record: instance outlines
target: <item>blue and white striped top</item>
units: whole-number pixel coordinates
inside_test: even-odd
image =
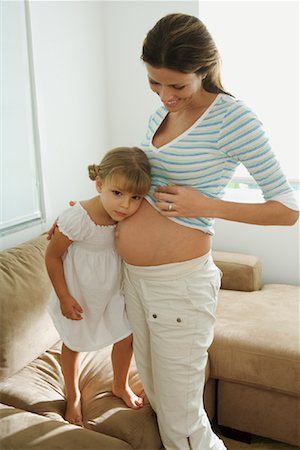
[[[271,149],[270,144],[261,123],[255,114],[243,102],[225,94],[218,94],[215,100],[201,117],[186,131],[167,144],[159,148],[153,146],[152,141],[155,134],[168,112],[163,105],[150,117],[146,135],[140,146],[149,158],[152,170],[152,186],[146,198],[155,208],[154,190],[157,186],[173,184],[178,185],[190,186],[207,197],[222,198],[225,188],[232,178],[236,167],[241,163],[246,167],[261,189],[265,200],[276,200],[297,211],[297,204],[291,187],[281,169],[280,165]],[[169,218],[182,225],[198,229],[213,235],[213,218]]]

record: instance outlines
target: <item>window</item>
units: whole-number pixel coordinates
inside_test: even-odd
[[[1,235],[7,234],[17,230],[41,221],[44,217],[43,193],[40,166],[39,141],[36,112],[30,28],[28,5],[23,1],[12,2],[6,1],[1,3],[0,9],[1,17],[1,133],[1,202],[0,229]]]

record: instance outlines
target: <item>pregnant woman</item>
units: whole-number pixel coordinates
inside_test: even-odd
[[[136,214],[118,224],[116,235],[117,249],[124,262],[124,289],[127,313],[133,332],[134,352],[137,365],[145,391],[156,414],[164,447],[168,450],[224,450],[224,444],[213,432],[203,406],[203,391],[208,349],[212,342],[218,291],[220,286],[220,272],[213,262],[211,252],[214,218],[261,225],[293,225],[298,219],[297,207],[292,191],[273,153],[260,121],[244,103],[224,91],[220,80],[218,51],[210,34],[198,18],[183,14],[173,14],[163,17],[148,33],[143,44],[142,59],[145,64],[151,89],[160,97],[162,105],[150,118],[145,138],[140,146],[150,159],[152,174],[152,185],[149,193]],[[265,202],[260,204],[244,204],[221,200],[225,188],[239,163],[244,164],[261,188]]]

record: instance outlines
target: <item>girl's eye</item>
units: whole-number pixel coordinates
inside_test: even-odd
[[[141,200],[142,196],[140,196],[137,195],[132,197],[134,200]]]
[[[120,191],[114,190],[111,192],[116,196],[121,196],[122,194]]]

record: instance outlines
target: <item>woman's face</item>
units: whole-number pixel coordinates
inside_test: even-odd
[[[183,110],[187,108],[197,106],[199,103],[199,93],[203,92],[202,81],[202,75],[198,75],[194,73],[187,74],[180,72],[164,68],[156,68],[146,63],[146,66],[150,88],[157,94],[168,111],[175,112]]]

